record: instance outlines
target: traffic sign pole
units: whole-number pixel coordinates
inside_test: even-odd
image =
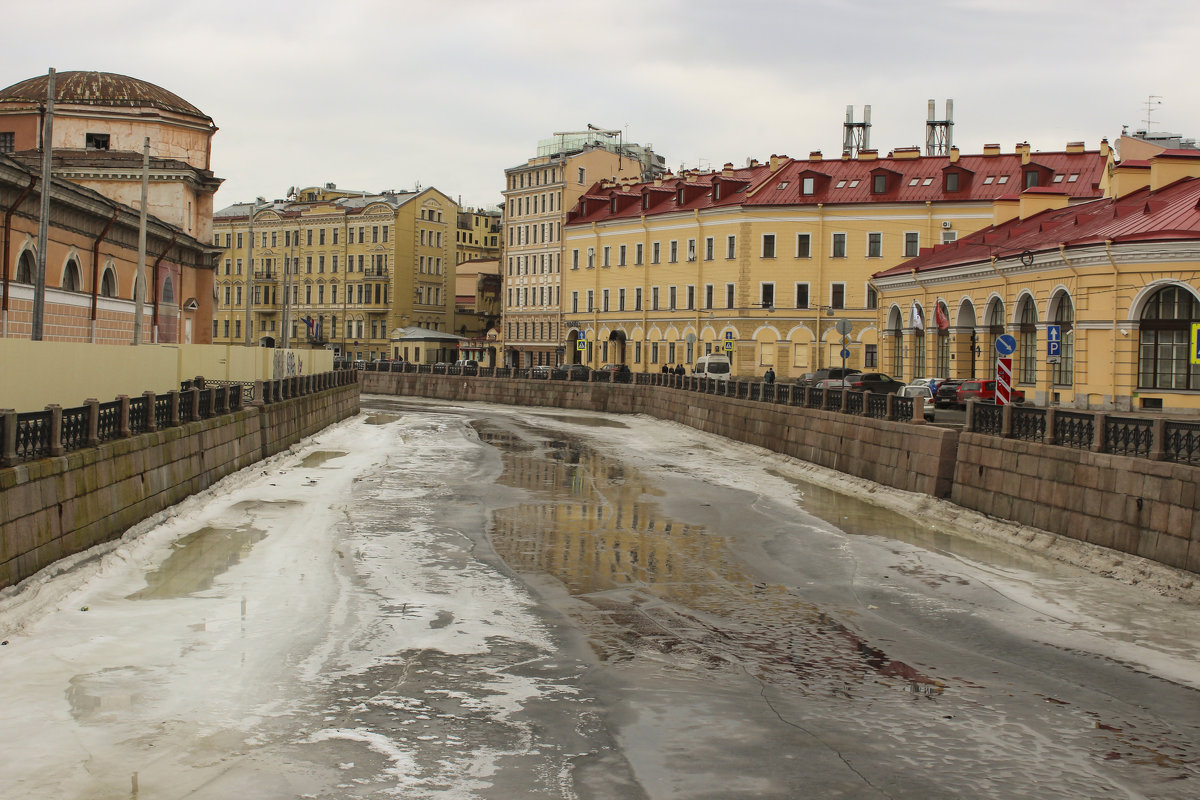
[[[995,395],[996,403],[1001,406],[1009,404],[1011,395],[1012,371],[1012,358],[1001,357],[997,360],[996,387]]]

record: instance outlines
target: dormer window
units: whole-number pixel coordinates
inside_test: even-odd
[[[815,192],[815,179],[812,177],[804,177],[802,180],[802,195],[813,195]]]
[[[85,136],[85,145],[86,149],[106,150],[110,150],[110,134],[88,133]]]
[[[615,214],[618,209],[617,197],[613,196],[610,201],[610,213]]]
[[[650,206],[650,196],[648,193],[644,193],[642,200],[642,206],[643,210],[648,210]]]
[[[1037,170],[1026,170],[1024,173],[1024,186],[1026,189],[1038,186],[1039,178]]]
[[[882,174],[873,176],[872,181],[872,193],[877,194],[887,193],[887,176]]]
[[[955,172],[948,172],[945,177],[945,192],[955,192],[959,191],[959,173]]]
[[[684,190],[682,187],[677,190],[677,204],[681,206],[685,204]]]

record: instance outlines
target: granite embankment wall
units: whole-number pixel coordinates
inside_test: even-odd
[[[896,488],[947,498],[965,508],[1150,559],[1177,568],[1200,573],[1199,467],[1024,441],[921,424],[888,421],[827,411],[752,401],[654,386],[397,373],[366,373],[360,376],[366,393],[627,413],[642,413],[750,444]]]
[[[303,438],[359,411],[359,384],[351,383],[262,405],[251,405],[238,411],[118,439],[51,457],[0,468],[0,587],[15,584],[57,560],[120,536],[133,525],[204,489],[224,477],[286,449]]]

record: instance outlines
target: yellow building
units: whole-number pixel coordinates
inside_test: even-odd
[[[500,245],[501,217],[499,210],[492,211],[471,208],[458,211],[455,253],[455,265],[473,261],[494,261],[499,259],[501,250]]]
[[[1032,402],[1082,408],[1192,410],[1200,408],[1200,366],[1189,362],[1194,346],[1192,326],[1200,321],[1200,150],[1166,150],[1146,160],[1126,160],[1109,168],[1107,198],[1072,206],[1068,195],[1054,187],[1030,189],[995,203],[994,224],[970,236],[879,273],[873,279],[881,294],[880,322],[885,328],[885,367],[905,376],[995,377],[998,336],[1011,334],[1017,345],[1011,356],[1013,382]]]
[[[454,321],[454,260],[458,207],[450,198],[432,187],[418,192],[350,192],[328,185],[294,190],[291,199],[237,204],[217,212],[214,221],[214,243],[223,248],[216,270],[217,310],[213,325],[213,342],[253,345],[293,347],[305,342],[356,359],[391,358],[404,356],[395,332],[404,327],[450,332]]]
[[[755,376],[772,367],[780,378],[794,378],[823,367],[845,365],[862,369],[881,369],[876,292],[869,279],[882,268],[992,223],[992,201],[1025,186],[1060,186],[1073,202],[1101,196],[1110,151],[1105,142],[1097,152],[1074,143],[1062,152],[1032,153],[1026,144],[1007,154],[990,144],[978,155],[922,156],[918,147],[897,149],[884,158],[870,150],[826,161],[818,151],[803,161],[778,155],[737,170],[729,163],[719,172],[687,172],[646,183],[613,181],[593,185],[571,212],[564,229],[562,300],[570,350],[586,363],[625,362],[636,371],[656,371],[666,364],[692,364],[697,357],[719,349],[729,351],[736,375]],[[851,326],[845,340],[837,330],[841,319]]]
[[[459,344],[460,357],[477,360],[482,366],[496,366],[498,362],[497,335],[501,314],[501,292],[502,282],[498,260],[471,261],[457,265],[456,271],[456,288],[454,332],[468,340]]]
[[[662,160],[647,147],[612,141],[619,131],[595,131],[560,134],[539,143],[538,155],[524,164],[505,170],[506,183],[502,240],[505,287],[501,337],[507,365],[561,364],[567,340],[563,323],[562,291],[563,227],[567,212],[590,186],[601,178],[626,177],[637,181],[662,171]]]

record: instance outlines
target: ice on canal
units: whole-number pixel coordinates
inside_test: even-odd
[[[1010,545],[945,504],[847,481],[806,465],[645,417],[364,398],[368,411],[216,486],[109,545],[35,577],[0,601],[0,796],[71,798],[387,798],[1076,797],[1187,798],[1200,794],[1200,660],[1194,592],[1176,585],[1182,599],[1103,577]],[[1112,553],[1079,550],[1079,560],[1112,560]]]

